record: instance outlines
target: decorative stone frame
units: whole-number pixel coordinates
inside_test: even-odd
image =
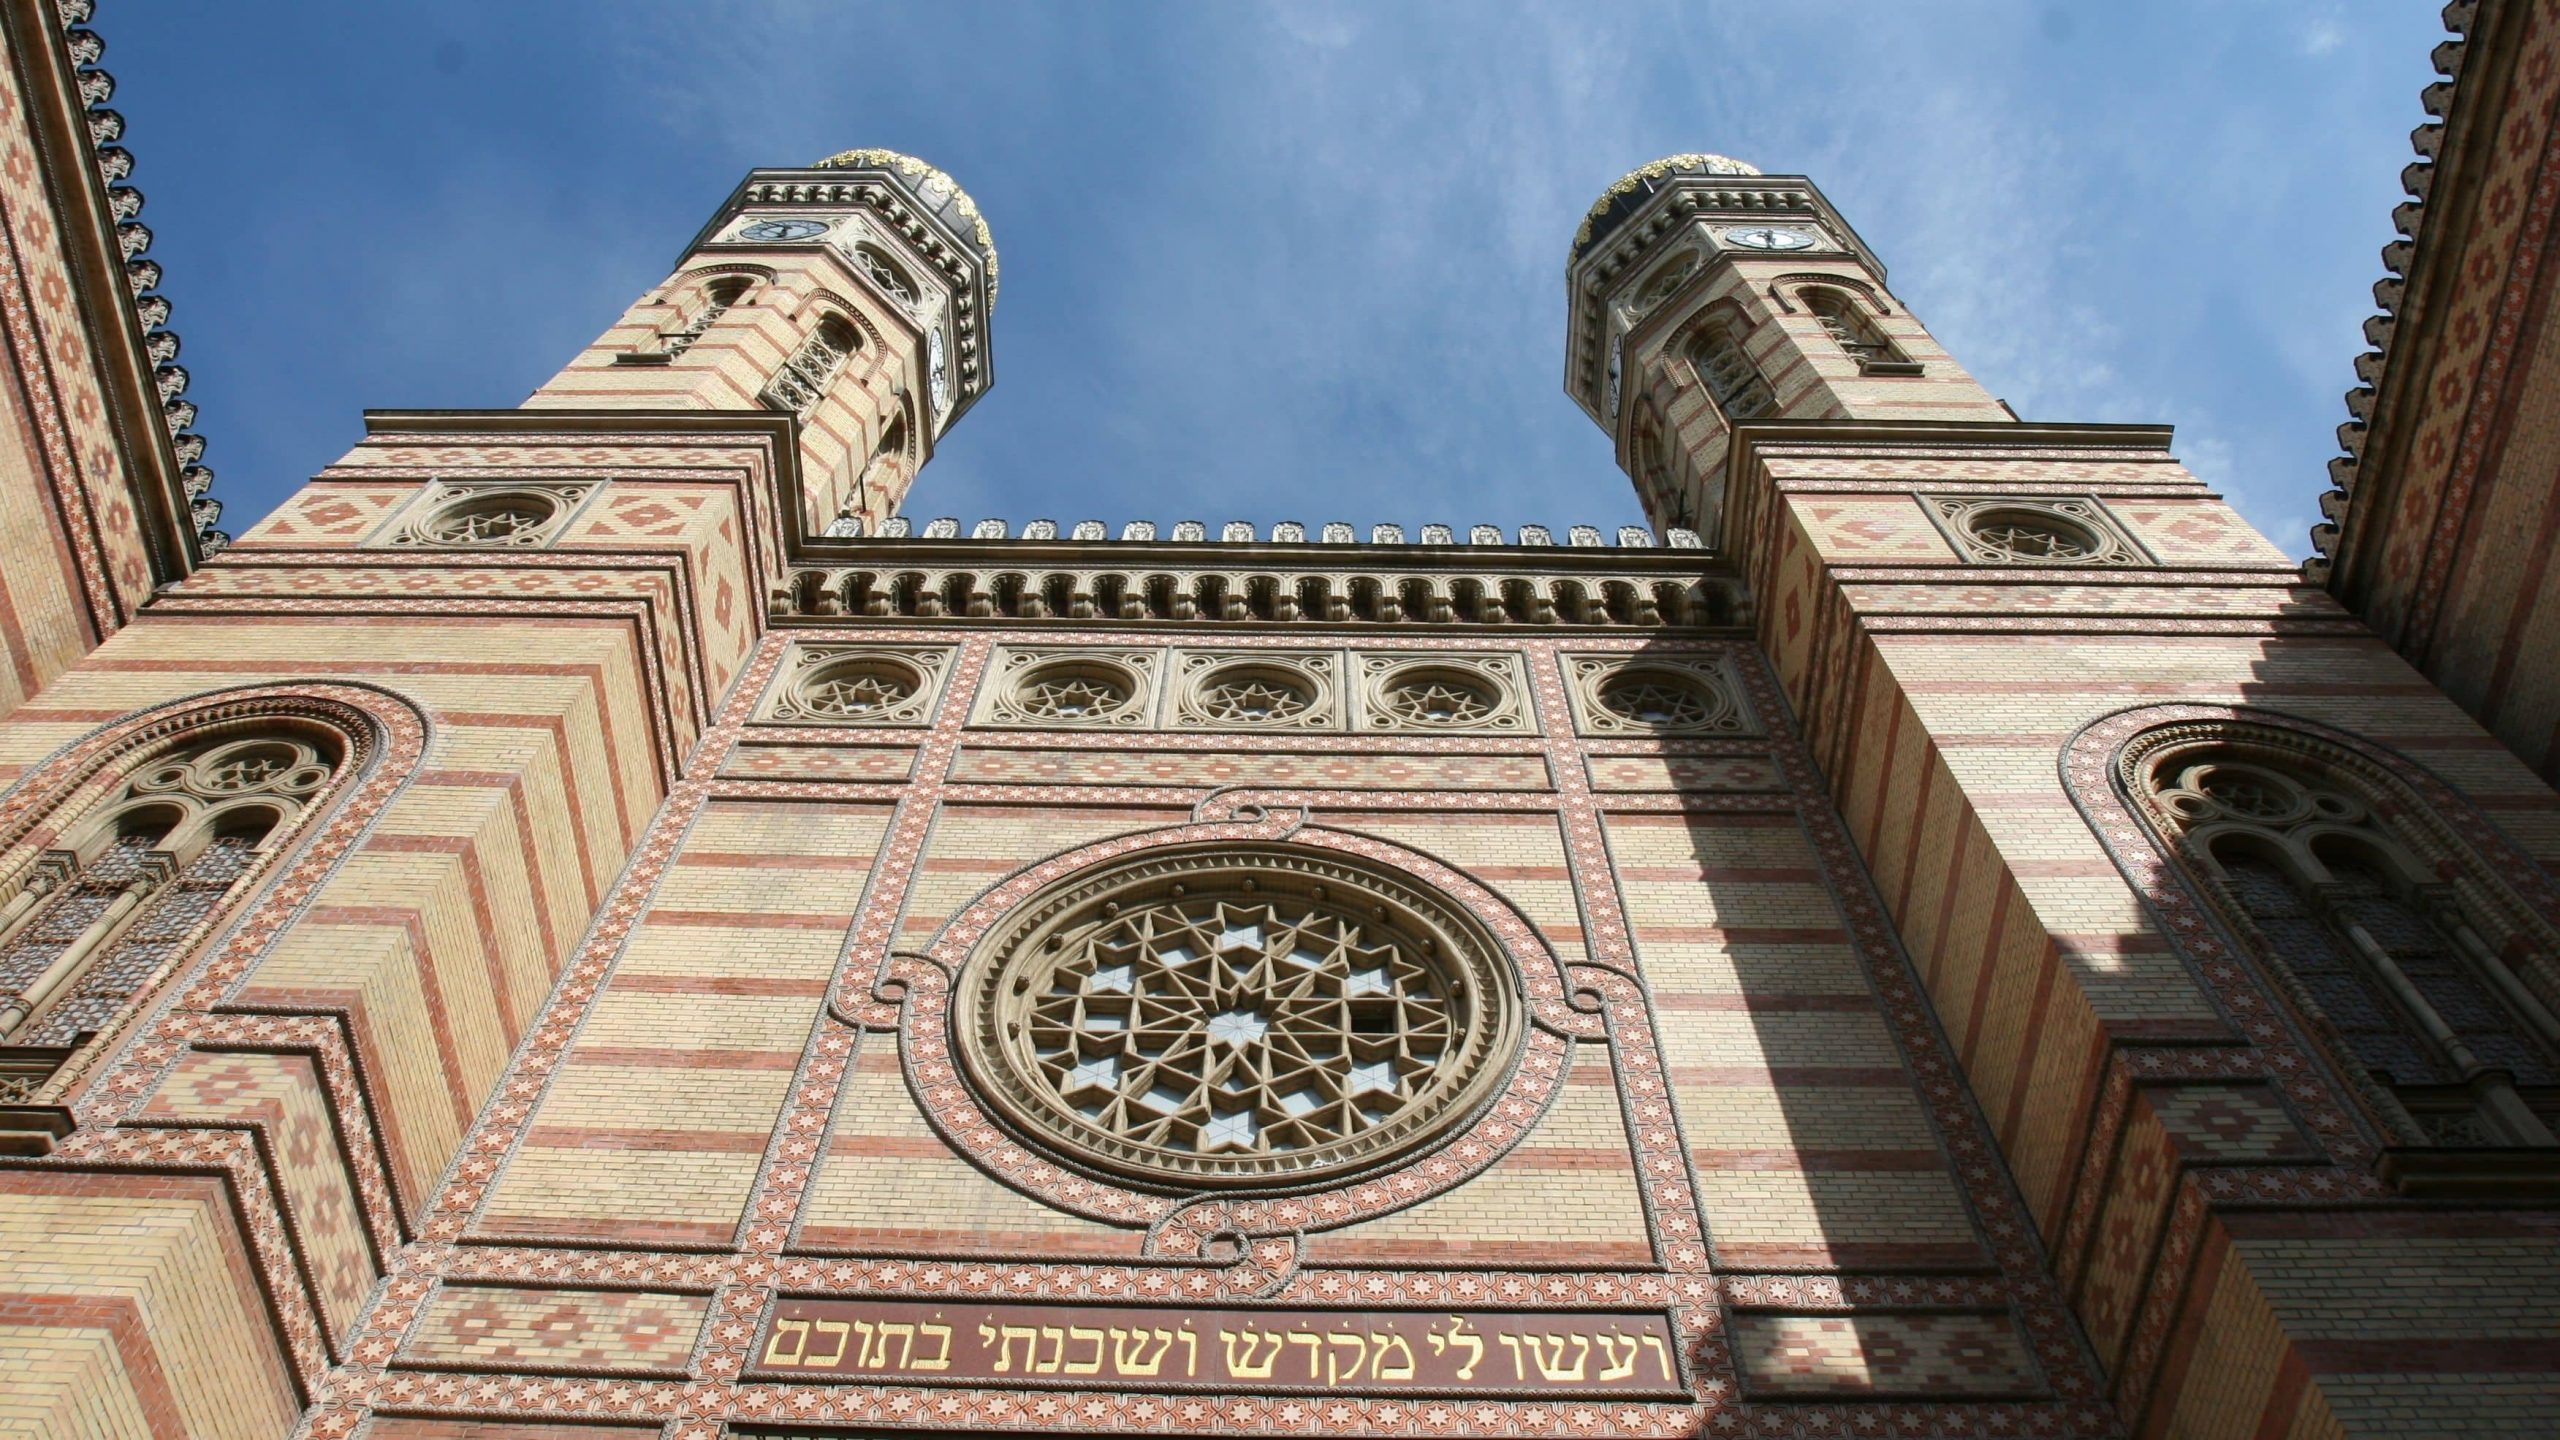
[[[747,209],[735,215],[710,244],[767,247],[778,245],[818,245],[832,242],[846,220],[856,212],[850,210],[809,212],[785,209]],[[742,230],[770,221],[806,221],[823,223],[827,228],[818,233],[794,240],[763,240],[741,238]]]
[[[606,487],[603,480],[435,480],[424,486],[364,543],[370,548],[519,551],[552,547],[593,497]],[[465,508],[490,505],[509,500],[525,500],[548,508],[551,513],[543,523],[499,541],[458,541],[436,535],[434,526]]]
[[[946,648],[811,644],[794,646],[780,665],[755,718],[759,722],[835,727],[919,726],[930,723],[952,664],[952,651]],[[908,695],[870,715],[846,716],[811,705],[805,688],[838,672],[866,669],[900,676],[911,683]]]
[[[1154,847],[1069,874],[1018,906],[975,947],[953,984],[951,1038],[976,1097],[1011,1128],[1069,1168],[1099,1170],[1145,1188],[1187,1191],[1243,1187],[1265,1190],[1334,1183],[1403,1159],[1459,1133],[1506,1083],[1526,1040],[1523,979],[1500,939],[1465,907],[1389,868],[1340,851],[1286,843],[1227,842]],[[1236,1157],[1149,1147],[1075,1118],[1039,1081],[1022,1032],[1038,986],[1026,986],[1032,970],[1053,964],[1062,940],[1137,905],[1196,904],[1210,899],[1250,906],[1274,903],[1362,915],[1397,938],[1411,956],[1441,976],[1442,991],[1459,1020],[1430,1087],[1387,1120],[1363,1132],[1302,1151]]]
[[[1343,656],[1337,651],[1183,651],[1175,652],[1165,727],[1172,729],[1280,733],[1336,732],[1344,728]],[[1304,709],[1284,718],[1257,722],[1220,718],[1212,712],[1204,692],[1222,677],[1235,673],[1276,675],[1306,689],[1311,699]]]
[[[2157,560],[2135,540],[2094,495],[2038,497],[1923,494],[1917,497],[1948,543],[1965,563],[1990,566],[2098,568],[2157,565]],[[1981,539],[1976,530],[1984,522],[2007,515],[2081,534],[2090,549],[2078,556],[2042,558],[2017,554]]]
[[[1727,659],[1710,655],[1639,653],[1634,654],[1562,655],[1576,732],[1588,736],[1760,735],[1764,728],[1747,699],[1745,687]],[[1670,682],[1692,685],[1705,692],[1708,702],[1706,717],[1695,721],[1654,724],[1623,715],[1602,702],[1603,690],[1617,679],[1641,673],[1657,673]]]
[[[1527,733],[1536,729],[1534,711],[1518,655],[1510,653],[1429,653],[1381,652],[1356,654],[1355,731],[1431,734]],[[1491,692],[1492,711],[1482,720],[1440,723],[1418,721],[1396,714],[1389,692],[1398,682],[1442,673]]]
[[[978,694],[972,726],[1007,728],[1137,730],[1149,728],[1156,714],[1164,652],[1155,648],[1097,649],[1001,646],[996,650]],[[1088,716],[1068,717],[1040,714],[1031,709],[1023,693],[1025,686],[1050,673],[1062,670],[1105,672],[1128,690],[1130,699],[1115,711]]]

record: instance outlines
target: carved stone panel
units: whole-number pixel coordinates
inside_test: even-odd
[[[1345,716],[1341,655],[1331,651],[1181,651],[1175,657],[1168,728],[1294,732],[1326,732],[1342,730]]]
[[[1152,649],[1002,647],[995,653],[972,723],[990,727],[1142,729],[1152,724],[1164,652]]]
[[[950,665],[950,651],[936,648],[823,645],[802,645],[786,657],[758,719],[767,721],[815,725],[877,726],[927,723]]]
[[[1742,697],[1742,689],[1722,659],[1687,655],[1612,655],[1564,656],[1577,731],[1591,735],[1743,735],[1759,733],[1760,727]]]
[[[424,487],[366,542],[369,546],[411,549],[477,549],[520,550],[545,548],[554,542],[573,516],[605,483],[601,481],[466,481],[436,480]]]
[[[1516,654],[1417,655],[1393,652],[1356,654],[1358,712],[1355,729],[1423,733],[1525,733],[1534,725]]]
[[[2094,496],[2033,497],[1923,495],[1924,507],[1959,554],[1971,563],[1986,565],[2105,567],[2149,565],[2155,563]]]

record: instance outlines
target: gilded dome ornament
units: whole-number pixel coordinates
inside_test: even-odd
[[[907,185],[929,208],[952,211],[968,229],[969,237],[984,257],[990,311],[994,305],[999,285],[999,264],[989,225],[972,197],[947,173],[910,155],[884,148],[870,147],[842,150],[813,163],[810,169],[869,168],[888,170],[902,177]]]
[[[1602,222],[1620,211],[1620,201],[1675,173],[1754,177],[1764,173],[1754,165],[1722,155],[1700,152],[1667,156],[1632,170],[1611,185],[1591,207],[1574,237],[1573,250],[1577,257],[1591,241]]]

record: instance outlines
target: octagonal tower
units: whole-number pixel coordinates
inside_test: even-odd
[[[1887,287],[1884,265],[1815,185],[1803,176],[1766,175],[1745,162],[1714,154],[1680,154],[1653,162],[1620,178],[1594,204],[1575,236],[1568,265],[1567,393],[1610,435],[1654,525],[1697,529],[1714,544],[1725,504],[1723,467],[1732,423],[1752,419],[2007,420],[2015,417],[1945,353]]]
[[[994,381],[989,323],[998,287],[998,260],[988,224],[969,195],[947,174],[912,157],[882,149],[855,149],[802,168],[754,170],[719,206],[662,283],[526,402],[529,407],[770,410],[796,417],[807,533],[859,533],[892,516],[943,433]]]

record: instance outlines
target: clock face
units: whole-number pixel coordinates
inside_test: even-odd
[[[828,222],[804,219],[773,219],[759,221],[745,225],[736,232],[734,238],[747,241],[774,242],[806,240],[826,233],[830,226]]]
[[[934,414],[938,416],[947,411],[951,400],[951,387],[943,331],[938,327],[928,333],[929,378],[930,396]]]
[[[1769,251],[1801,251],[1817,245],[1817,236],[1805,230],[1780,227],[1760,226],[1728,231],[1724,238],[1731,244],[1746,248]]]

